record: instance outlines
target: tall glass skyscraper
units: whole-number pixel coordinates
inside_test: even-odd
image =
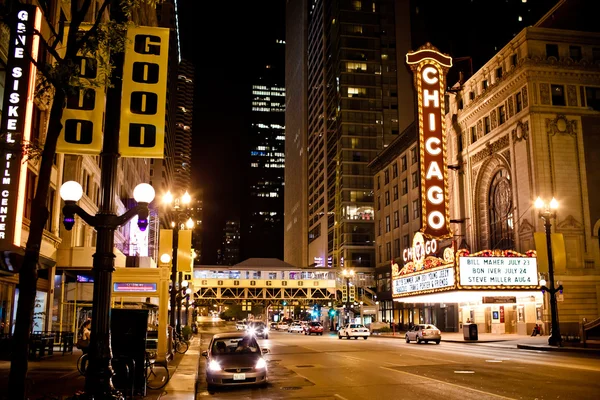
[[[391,0],[368,1],[312,0],[306,4],[307,13],[288,14],[289,29],[301,30],[300,26],[306,26],[306,52],[288,53],[287,64],[305,65],[306,87],[306,131],[299,125],[301,109],[288,110],[289,120],[297,123],[287,127],[306,136],[306,148],[296,153],[290,145],[288,154],[297,159],[306,158],[306,188],[308,249],[298,249],[308,265],[327,267],[375,268],[375,235],[374,212],[377,202],[373,197],[373,176],[367,165],[379,152],[408,126],[414,117],[412,82],[404,64],[404,56],[410,45],[410,28],[408,22],[397,20],[398,16],[408,19],[408,12],[403,13],[398,2]],[[286,235],[286,261],[299,258],[287,250],[297,238]],[[286,181],[286,191],[301,193],[287,186],[298,182],[288,173]],[[303,49],[302,37],[295,36],[292,46]],[[302,81],[289,83],[301,90]],[[399,82],[408,88],[399,94]],[[293,207],[285,213],[294,214]],[[298,71],[288,71],[288,76],[294,73]],[[294,206],[292,200],[285,203]]]
[[[242,259],[253,258],[283,258],[283,217],[285,129],[285,91],[282,72],[272,65],[267,65],[251,88],[251,125],[248,139],[249,165],[247,172],[247,200],[242,207]],[[283,41],[278,41],[277,45],[283,49]]]

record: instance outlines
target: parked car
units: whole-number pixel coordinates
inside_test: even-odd
[[[245,321],[237,321],[235,326],[237,331],[245,331],[247,327],[247,325]]]
[[[260,321],[256,321],[258,322],[251,322],[248,326],[246,332],[257,337],[262,337],[260,338],[268,339],[269,337],[269,329],[264,322]]]
[[[277,325],[277,330],[280,331],[287,331],[289,327],[289,324],[286,322],[279,322]]]
[[[277,330],[277,322],[271,322],[270,325],[270,330]]]
[[[303,331],[303,327],[301,323],[299,322],[294,322],[289,326],[288,331],[290,333],[302,333]]]
[[[433,341],[437,344],[439,344],[441,340],[441,332],[436,326],[429,324],[420,324],[415,326],[405,334],[405,339],[408,344],[411,341],[415,341],[418,343]]]
[[[370,332],[364,325],[360,324],[347,324],[341,328],[338,332],[338,338],[341,339],[345,337],[348,339],[352,338],[357,339],[355,338],[361,337],[366,340],[370,336]]]
[[[305,335],[312,335],[310,334],[322,335],[324,330],[323,325],[319,322],[310,322],[304,326],[304,331]]]
[[[254,336],[242,333],[225,333],[214,335],[209,345],[208,350],[201,352],[206,359],[206,378],[209,391],[214,390],[214,386],[237,385],[253,384],[266,386],[267,382],[267,364],[262,355],[268,353],[268,349],[261,349]]]

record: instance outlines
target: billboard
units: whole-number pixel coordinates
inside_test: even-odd
[[[420,146],[421,194],[422,220],[422,226],[420,230],[426,237],[439,239],[452,237],[450,227],[447,158],[447,148],[445,126],[445,105],[444,98],[446,83],[445,77],[448,70],[452,65],[452,59],[448,56],[441,53],[433,46],[428,43],[415,52],[409,52],[406,56],[406,61],[413,71],[418,100],[419,140]]]
[[[0,154],[0,173],[2,177],[0,183],[0,251],[13,249],[21,246],[21,235],[27,168],[27,163],[21,163],[23,150],[22,145],[30,140],[31,134],[33,103],[35,88],[36,68],[32,60],[37,61],[39,37],[33,34],[34,30],[39,31],[41,24],[41,13],[36,6],[16,3],[15,19],[9,22],[10,33],[9,52],[7,60],[5,85],[0,133],[0,143],[2,150]]]

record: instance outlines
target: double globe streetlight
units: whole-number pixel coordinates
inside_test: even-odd
[[[149,210],[148,206],[155,196],[155,192],[151,185],[144,183],[137,185],[132,193],[138,205],[119,216],[114,214],[106,204],[111,204],[104,201],[104,205],[96,215],[91,215],[76,204],[83,195],[83,189],[77,181],[67,181],[60,187],[60,195],[65,204],[63,208],[63,222],[66,230],[71,230],[75,222],[75,215],[79,215],[87,224],[95,228],[97,232],[96,252],[93,256],[93,271],[94,275],[92,313],[93,321],[90,342],[89,364],[86,373],[86,391],[93,394],[113,392],[113,388],[110,379],[113,373],[111,363],[110,324],[110,310],[112,286],[112,274],[114,270],[114,235],[116,230],[138,214],[138,226],[141,231],[145,231],[148,225]],[[119,395],[111,396],[111,398],[119,398]]]
[[[175,198],[169,190],[163,195],[162,202],[166,207],[171,207],[171,211],[174,215],[175,221],[170,222],[173,229],[173,256],[166,253],[161,255],[161,260],[165,257],[169,257],[169,261],[172,261],[171,279],[172,285],[170,302],[171,306],[170,325],[175,329],[178,334],[181,334],[181,302],[178,302],[178,275],[183,290],[182,272],[178,272],[178,268],[177,264],[178,260],[179,234],[179,229],[194,229],[195,223],[192,218],[185,219],[187,216],[187,209],[192,200],[187,190],[180,198]]]
[[[562,284],[555,288],[551,233],[551,218],[556,219],[556,211],[559,206],[558,201],[553,197],[548,204],[538,196],[534,204],[539,213],[539,217],[544,221],[547,248],[548,266],[548,275],[550,287],[546,287],[546,282],[542,279],[540,283],[542,290],[548,292],[550,296],[551,326],[550,336],[547,343],[551,346],[560,346],[562,341],[559,326],[556,293],[558,292],[562,293],[563,289]]]

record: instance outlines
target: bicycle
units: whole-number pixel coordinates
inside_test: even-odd
[[[173,347],[176,353],[183,354],[188,351],[189,345],[186,341],[185,341],[181,335],[175,332],[173,332]]]
[[[78,358],[77,363],[77,368],[79,372],[81,375],[85,375],[86,369],[87,369],[88,361],[89,358],[88,353],[84,353]]]
[[[170,379],[170,375],[166,364],[157,361],[150,358],[150,353],[146,351],[145,365],[145,369],[146,385],[149,389],[153,390],[157,390],[162,388],[168,383]]]

